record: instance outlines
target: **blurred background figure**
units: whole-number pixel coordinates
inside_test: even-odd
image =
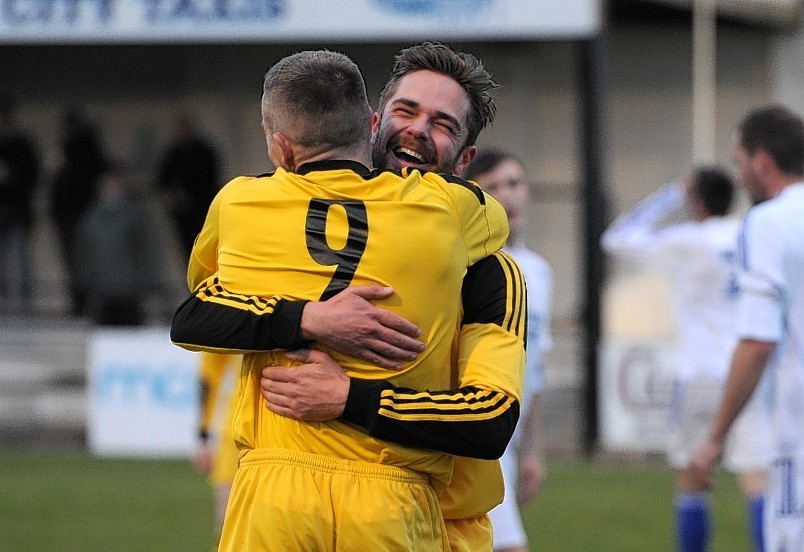
[[[616,220],[602,235],[602,247],[610,254],[658,268],[666,274],[673,291],[679,335],[678,360],[668,432],[668,461],[675,473],[675,503],[677,549],[684,552],[702,552],[708,549],[712,531],[710,499],[706,483],[693,474],[690,463],[692,453],[705,440],[726,381],[731,356],[735,346],[734,325],[736,314],[736,255],[739,220],[728,216],[734,193],[733,181],[719,168],[696,168],[687,176],[662,188]],[[758,393],[731,432],[723,460],[727,469],[738,475],[747,506],[749,523],[757,551],[762,549],[762,523],[766,470],[770,457],[769,424]],[[679,223],[679,215],[687,218]]]
[[[505,249],[519,264],[524,275],[527,289],[528,323],[527,363],[521,413],[515,433],[501,460],[506,493],[504,501],[489,513],[492,522],[495,551],[524,552],[528,551],[528,542],[519,508],[533,500],[539,492],[546,477],[541,406],[541,394],[544,387],[543,355],[552,347],[550,328],[552,293],[552,269],[542,257],[527,247],[523,234],[526,210],[530,202],[530,184],[526,178],[523,166],[512,154],[494,149],[487,149],[481,151],[464,173],[464,177],[477,183],[503,205],[509,219],[510,233]]]
[[[236,404],[237,379],[242,359],[242,355],[217,354],[202,352],[199,356],[200,401],[199,432],[199,443],[192,460],[194,468],[200,472],[207,475],[214,494],[214,525],[216,546],[221,532],[229,496],[237,466],[239,453],[234,440],[232,426]]]
[[[160,163],[157,179],[157,186],[164,192],[167,209],[177,231],[183,255],[188,259],[194,241],[204,222],[209,206],[219,187],[219,162],[216,152],[210,144],[200,133],[193,118],[184,112],[175,117],[172,140]]]
[[[30,245],[32,228],[34,221],[34,199],[39,171],[39,161],[35,144],[18,126],[15,98],[0,93],[0,311],[20,312],[30,308],[32,290],[31,273],[31,254]]]
[[[94,200],[79,222],[73,243],[77,272],[76,287],[84,301],[85,312],[99,325],[139,325],[145,322],[144,304],[149,294],[161,290],[161,284],[151,278],[160,274],[159,241],[154,229],[154,223],[145,203],[133,193],[122,165],[110,161],[103,169],[98,180],[98,190]]]
[[[86,298],[78,284],[79,275],[75,255],[76,248],[74,243],[77,227],[87,209],[94,199],[99,178],[104,166],[104,153],[96,130],[78,109],[72,108],[66,111],[63,117],[60,142],[62,153],[62,161],[56,172],[50,192],[50,213],[57,229],[64,266],[70,304],[70,313],[77,316],[84,314]]]

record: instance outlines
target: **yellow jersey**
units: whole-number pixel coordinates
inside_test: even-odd
[[[413,389],[448,389],[453,382],[448,369],[460,322],[462,280],[468,267],[501,247],[507,235],[507,224],[503,207],[473,184],[457,178],[415,171],[373,171],[350,161],[329,161],[306,164],[295,174],[280,169],[268,176],[237,178],[225,186],[212,203],[208,217],[194,247],[188,271],[188,283],[195,288],[194,301],[220,306],[207,319],[200,340],[174,331],[171,339],[192,349],[205,349],[192,344],[231,326],[230,307],[258,315],[272,310],[282,301],[324,300],[350,285],[392,285],[395,295],[377,304],[419,325],[427,349],[401,371],[392,373],[336,351],[325,349],[351,376],[369,380],[389,380],[393,385]],[[245,355],[239,386],[239,401],[234,424],[235,438],[241,448],[283,448],[354,460],[406,467],[430,474],[437,486],[443,486],[451,478],[452,462],[448,454],[385,441],[341,420],[317,423],[300,422],[273,414],[262,405],[259,384],[260,370],[267,365],[290,364],[280,352],[252,352]]]

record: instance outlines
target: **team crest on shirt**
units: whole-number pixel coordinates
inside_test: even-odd
[[[494,0],[375,0],[376,4],[381,8],[385,8],[396,13],[410,15],[429,15],[455,13],[460,13],[465,14],[468,12],[477,11],[490,5]]]

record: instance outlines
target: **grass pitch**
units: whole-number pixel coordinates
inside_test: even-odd
[[[13,552],[44,551],[120,552],[135,551],[209,551],[212,547],[212,496],[205,480],[184,461],[112,460],[93,458],[82,452],[20,449],[0,450],[0,550]],[[523,512],[534,552],[634,552],[673,551],[672,510],[672,477],[662,462],[606,461],[587,462],[555,457],[548,462],[548,480],[539,498]],[[743,503],[733,478],[719,473],[714,515],[715,537],[711,552],[750,552]]]

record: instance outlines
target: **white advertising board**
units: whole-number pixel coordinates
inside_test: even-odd
[[[367,41],[428,40],[517,40],[590,38],[599,31],[601,15],[600,0],[0,0],[0,43],[37,43],[238,42]]]
[[[667,427],[672,397],[676,355],[674,345],[670,340],[643,338],[617,338],[609,337],[601,345],[600,352],[598,392],[601,445],[606,451],[655,453],[664,452],[666,447]]]
[[[197,356],[170,343],[168,328],[99,329],[91,335],[88,348],[88,380],[89,390],[88,444],[91,452],[103,456],[158,457],[187,457],[195,450],[199,411]]]

